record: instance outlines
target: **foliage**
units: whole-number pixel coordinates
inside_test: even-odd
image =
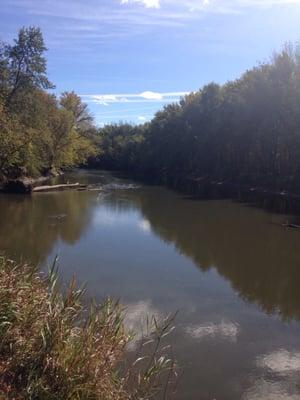
[[[124,364],[126,347],[130,340],[129,334],[125,331],[123,321],[123,311],[120,305],[109,300],[98,306],[92,303],[88,309],[83,307],[82,298],[83,291],[76,288],[74,279],[63,295],[59,289],[57,275],[54,267],[47,278],[28,265],[20,265],[1,257],[0,262],[0,399],[58,399],[65,400],[69,399],[140,400],[151,398],[162,390],[162,377],[168,377],[173,370],[173,364],[164,354],[163,339],[171,329],[171,321],[167,320],[160,326],[153,320],[150,342],[155,344],[153,351]],[[148,348],[150,341],[145,338],[141,341],[142,348]]]
[[[112,125],[108,125],[100,129],[99,128],[98,136],[99,140],[98,143],[99,150],[96,157],[91,156],[88,164],[96,166],[100,165],[105,168],[120,169],[127,169],[134,168],[137,162],[137,157],[140,147],[144,140],[145,131],[142,126],[133,126],[129,124],[116,124]]]
[[[19,154],[23,144],[22,137],[21,126],[15,118],[12,118],[8,115],[2,100],[0,100],[0,161],[0,179],[2,174],[9,174],[10,169],[14,169],[19,164],[20,158]]]
[[[77,129],[80,133],[85,134],[88,130],[93,128],[92,121],[93,123],[93,119],[91,115],[88,110],[87,105],[81,102],[81,98],[74,92],[63,92],[60,98],[60,105],[65,109],[71,113],[72,117],[72,121],[73,127]]]
[[[0,50],[0,177],[17,177],[21,175],[33,176],[80,164],[84,164],[88,156],[95,155],[95,144],[93,122],[86,106],[74,92],[66,92],[58,99],[44,90],[53,87],[46,75],[46,60],[43,54],[46,50],[40,28],[30,27],[21,29],[14,45],[1,43]]]
[[[46,60],[43,55],[46,49],[40,28],[34,27],[26,28],[24,27],[19,30],[18,38],[14,41],[14,45],[5,45],[1,57],[1,64],[6,66],[6,78],[3,83],[4,88],[7,93],[6,103],[10,104],[17,92],[23,88],[37,88],[46,89],[53,88],[53,84],[48,79],[46,75]]]
[[[189,179],[210,178],[210,180],[244,182],[253,185],[269,186],[277,190],[287,190],[300,191],[300,116],[299,112],[300,96],[300,50],[298,46],[286,45],[280,53],[275,53],[269,62],[263,63],[246,72],[237,80],[221,85],[211,83],[183,98],[179,104],[168,105],[158,112],[150,123],[139,127],[129,127],[125,125],[105,127],[98,132],[102,138],[102,144],[109,143],[102,147],[105,153],[97,165],[129,169],[141,173],[146,177],[172,183]],[[132,146],[131,142],[135,136],[141,137],[137,145]]]

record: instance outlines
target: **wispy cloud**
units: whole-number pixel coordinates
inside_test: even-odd
[[[20,26],[36,25],[41,27],[49,51],[47,55],[49,77],[57,86],[57,91],[74,90],[79,93],[92,93],[83,97],[99,124],[122,120],[142,123],[144,117],[147,121],[165,104],[179,101],[187,92],[166,93],[177,87],[195,89],[212,80],[220,82],[236,78],[244,69],[249,68],[285,41],[297,41],[299,37],[300,0],[62,0],[1,0],[0,36],[3,41],[11,42]],[[145,88],[151,88],[156,91],[141,91]]]
[[[156,9],[160,8],[160,0],[121,0],[121,4],[125,4],[136,3],[140,4],[146,7],[147,8],[156,8]]]
[[[185,26],[185,22],[198,17],[200,13],[206,14],[225,13],[233,14],[243,12],[243,10],[250,8],[262,9],[274,6],[279,6],[300,5],[300,0],[116,0],[112,1],[102,0],[77,1],[69,0],[60,1],[46,0],[1,0],[1,7],[4,9],[22,10],[22,14],[36,16],[58,18],[62,20],[58,25],[59,28],[63,28],[63,20],[77,19],[83,23],[86,21],[96,24],[92,27],[86,24],[84,29],[82,29],[82,34],[95,30],[99,31],[100,27],[99,22],[109,25],[124,26],[158,26],[174,27]]]
[[[120,103],[152,103],[150,102],[161,103],[176,102],[180,100],[180,98],[190,93],[186,91],[178,92],[168,92],[164,93],[148,91],[143,92],[138,94],[103,94],[81,95],[81,96],[84,101],[88,103],[97,103],[101,105],[106,105]]]
[[[132,4],[136,3],[140,6],[142,5],[146,8],[164,9],[171,8],[180,8],[189,10],[191,12],[203,11],[225,13],[235,13],[244,8],[247,7],[266,8],[271,6],[300,4],[300,0],[119,0],[122,5],[131,3]]]
[[[18,13],[24,17],[34,20],[41,19],[49,31],[48,44],[51,48],[73,46],[74,49],[78,48],[78,44],[85,42],[89,45],[110,42],[148,34],[156,35],[159,28],[171,30],[175,33],[175,29],[180,31],[181,36],[190,29],[194,22],[199,27],[198,21],[215,14],[231,15],[246,14],[249,9],[264,9],[277,6],[283,6],[300,5],[300,0],[100,0],[75,0],[56,1],[52,0],[1,0],[1,7],[5,12],[10,11],[15,15]],[[205,32],[205,24],[201,24],[201,32]]]

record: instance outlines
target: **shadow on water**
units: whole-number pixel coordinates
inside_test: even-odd
[[[300,318],[300,253],[299,249],[300,231],[291,230],[281,227],[287,220],[287,215],[276,215],[257,209],[250,208],[242,204],[235,204],[230,201],[198,201],[190,200],[177,196],[165,189],[152,187],[128,194],[128,201],[121,201],[117,194],[106,200],[107,206],[118,210],[127,208],[138,207],[141,211],[145,219],[149,221],[152,229],[162,240],[175,245],[178,251],[193,260],[196,265],[203,271],[216,268],[219,274],[228,280],[232,286],[244,300],[256,303],[267,313],[279,313],[283,319]]]
[[[71,245],[80,239],[91,223],[94,211],[98,207],[100,202],[109,210],[121,213],[138,209],[151,226],[151,230],[165,242],[174,244],[179,252],[191,259],[203,272],[215,267],[219,274],[228,280],[232,286],[244,300],[256,303],[267,313],[278,313],[285,319],[300,318],[300,255],[299,248],[300,232],[282,228],[282,224],[286,222],[287,216],[270,214],[266,212],[229,201],[197,201],[179,196],[169,190],[159,187],[143,187],[138,190],[115,190],[124,180],[109,175],[90,172],[69,174],[59,180],[66,181],[80,181],[80,183],[99,183],[109,185],[104,193],[80,192],[69,192],[45,194],[31,196],[0,196],[0,246],[8,255],[41,264],[51,252],[58,240]]]
[[[0,196],[0,249],[17,258],[21,257],[44,265],[58,253],[62,254],[61,267],[63,279],[68,279],[75,273],[80,281],[87,281],[89,294],[99,300],[105,295],[120,296],[130,308],[129,321],[134,328],[140,329],[140,317],[180,310],[174,334],[176,355],[185,372],[177,399],[192,400],[210,400],[214,398],[225,400],[257,400],[276,399],[293,400],[299,398],[297,385],[300,368],[299,325],[300,314],[300,231],[282,228],[282,224],[287,222],[298,223],[292,217],[273,214],[227,200],[213,201],[197,201],[188,199],[162,187],[150,186],[131,186],[134,182],[102,172],[82,171],[59,177],[58,182],[77,182],[103,186],[103,191],[66,192],[38,194],[31,196]]]
[[[89,193],[65,192],[63,193],[40,194],[32,196],[8,195],[10,196],[0,195],[0,246],[1,250],[11,257],[35,263],[42,263],[51,251],[56,242],[60,239],[66,243],[75,244],[80,238],[90,223],[93,209],[94,199]]]

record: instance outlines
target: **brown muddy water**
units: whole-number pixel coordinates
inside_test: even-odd
[[[44,269],[58,254],[61,276],[67,281],[74,273],[80,282],[86,282],[88,295],[100,300],[107,296],[117,298],[128,307],[128,318],[133,327],[139,327],[146,314],[159,316],[179,310],[171,340],[180,367],[181,377],[176,399],[195,400],[300,400],[300,231],[281,227],[284,222],[297,222],[296,218],[268,213],[262,210],[229,201],[202,201],[189,199],[165,188],[145,185],[101,171],[79,171],[60,178],[66,181],[103,185],[103,191],[76,191],[36,194],[29,196],[0,195],[0,249],[10,256],[38,262]]]

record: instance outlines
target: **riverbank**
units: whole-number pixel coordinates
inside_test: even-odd
[[[48,176],[44,176],[42,177],[36,178],[32,178],[26,177],[15,179],[8,179],[1,184],[0,187],[0,192],[5,193],[26,194],[31,193],[32,189],[36,186],[46,182],[52,177]]]
[[[267,177],[259,180],[255,179],[239,178],[235,180],[207,176],[203,177],[165,176],[156,176],[130,170],[125,172],[133,178],[150,184],[166,186],[179,192],[197,199],[207,200],[228,199],[241,202],[246,203],[278,213],[300,215],[300,192],[292,186],[288,184],[288,180],[279,182],[269,181]]]
[[[267,185],[255,184],[255,182],[245,183],[228,180],[205,178],[196,178],[194,179],[183,179],[167,181],[167,185],[177,190],[200,199],[229,199],[236,200],[240,202],[252,204],[258,207],[266,209],[275,212],[300,215],[300,195],[283,188],[285,186]]]
[[[170,321],[166,320],[159,328],[155,320],[155,328],[150,335],[151,343],[158,343],[151,352],[148,345],[146,355],[140,353],[139,357],[145,357],[148,361],[145,366],[139,359],[127,362],[126,367],[122,366],[125,362],[128,345],[133,340],[133,334],[126,331],[124,323],[124,311],[118,303],[108,300],[99,305],[92,304],[87,308],[83,306],[83,291],[78,289],[73,279],[65,292],[58,285],[58,277],[54,267],[48,276],[43,276],[32,267],[26,264],[18,264],[0,256],[0,397],[4,394],[5,398],[14,399],[41,398],[66,400],[71,398],[82,399],[120,400],[147,399],[158,393],[162,389],[161,379],[173,369],[171,360],[166,357],[160,345],[162,337],[170,328]]]
[[[42,185],[54,178],[64,174],[65,173],[61,170],[58,171],[52,171],[43,175],[35,177],[26,176],[22,176],[15,178],[2,178],[2,181],[0,181],[0,192],[4,193],[25,194],[30,194],[35,187]]]
[[[229,199],[251,204],[272,211],[282,213],[300,215],[300,194],[292,191],[284,181],[276,184],[268,182],[266,178],[259,181],[243,179],[235,181],[208,177],[189,178],[185,177],[151,176],[149,174],[128,170],[125,173],[134,178],[147,183],[161,185],[169,187],[177,191],[196,198],[208,200],[223,199]],[[37,178],[23,177],[16,179],[8,179],[0,185],[0,192],[5,193],[29,194],[35,191],[41,184],[41,188],[53,178],[64,174],[60,171],[54,174],[53,173],[43,176]],[[70,188],[71,190],[73,185],[75,189],[82,190],[82,187],[77,188],[74,183]],[[60,185],[63,187],[56,190],[68,188],[67,185]],[[50,184],[48,190],[52,190]],[[111,168],[110,171],[115,171]],[[88,170],[91,168],[84,168]]]

